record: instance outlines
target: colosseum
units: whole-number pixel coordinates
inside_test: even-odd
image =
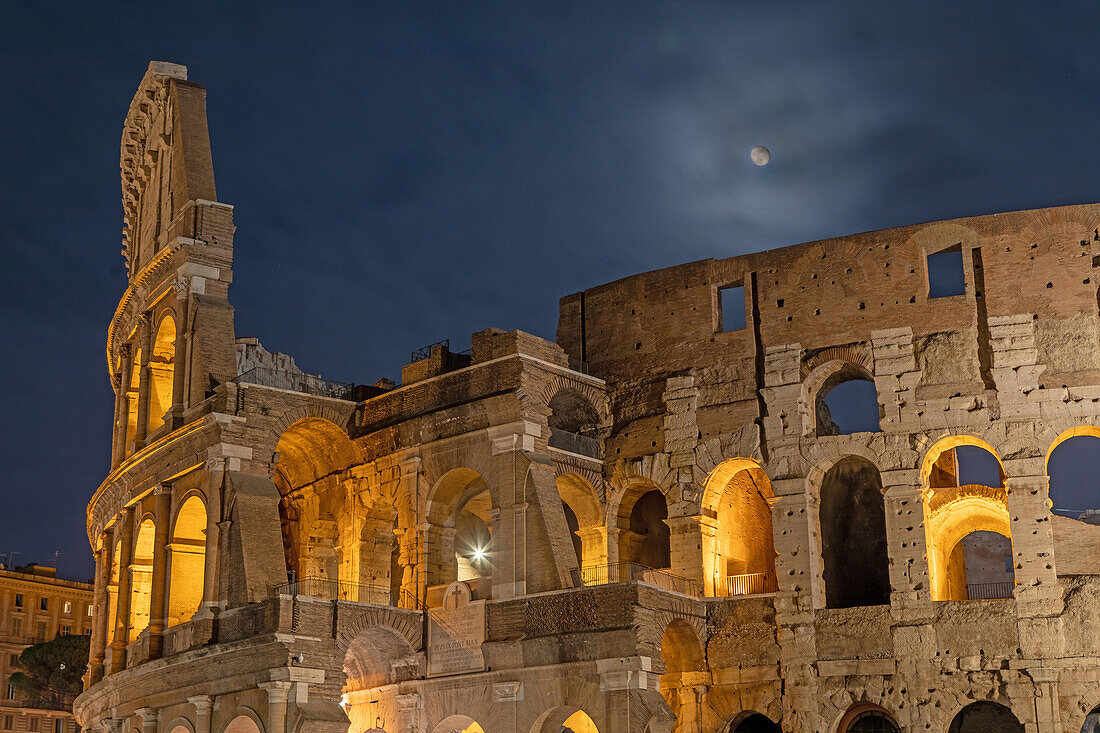
[[[1100,437],[1100,325],[1095,267],[1100,266],[1100,205],[1068,206],[946,221],[849,236],[640,274],[561,298],[556,344],[521,331],[482,330],[462,354],[441,343],[417,350],[401,371],[401,383],[341,384],[301,371],[292,358],[235,335],[232,305],[233,206],[217,201],[203,90],[177,64],[153,62],[143,78],[124,121],[121,162],[128,282],[107,330],[107,366],[116,395],[111,468],[87,506],[87,532],[96,560],[94,624],[86,686],[74,709],[83,727],[99,733],[699,733],[1038,732],[1100,731],[1100,526],[1052,512],[1048,459],[1062,443]],[[863,395],[870,403],[871,424],[845,430],[839,417]],[[936,262],[958,281],[952,288],[929,275]],[[994,467],[976,482],[965,463]]]

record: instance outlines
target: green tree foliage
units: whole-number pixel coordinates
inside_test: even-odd
[[[82,689],[82,679],[89,655],[90,635],[64,635],[44,643],[29,646],[20,654],[19,661],[20,670],[11,675],[9,680],[21,697],[32,704],[48,707],[67,708]]]

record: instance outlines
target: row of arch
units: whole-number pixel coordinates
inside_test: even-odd
[[[432,586],[493,576],[494,506],[485,476],[470,467],[450,469],[435,482],[428,495],[423,533],[424,555],[402,554],[399,539],[407,529],[394,502],[370,510],[351,535],[342,526],[341,507],[332,505],[286,518],[288,566],[301,578],[350,581],[380,589],[393,604],[403,589],[415,584],[416,563],[426,563],[425,584]],[[927,450],[920,474],[925,491],[923,513],[932,597],[938,601],[1011,596],[1014,582],[1010,521],[1003,467],[994,449],[978,437],[961,435],[943,439]],[[848,454],[812,478],[819,491],[817,514],[825,603],[830,608],[888,604],[891,590],[884,490],[878,467],[867,457]],[[584,583],[633,579],[649,569],[672,571],[672,525],[667,497],[658,483],[639,477],[630,478],[605,504],[588,480],[576,473],[562,473],[555,478],[562,509]],[[702,595],[747,595],[777,591],[772,504],[777,501],[763,467],[750,459],[727,459],[712,471],[703,490],[699,517],[703,548]],[[340,456],[339,442],[351,444],[339,428],[317,417],[290,426],[295,441],[281,440],[287,454],[314,463],[304,474],[333,477],[327,463],[352,463],[351,454]],[[1067,431],[1048,452],[1048,462],[1067,442],[1100,440],[1100,430],[1084,427]],[[286,494],[294,491],[295,462],[284,460],[276,477]],[[301,436],[319,430],[312,440]]]
[[[115,644],[132,642],[157,619],[153,619],[155,594],[163,593],[164,629],[189,621],[200,606],[203,599],[205,573],[206,537],[208,518],[205,500],[197,491],[184,496],[170,522],[166,536],[165,558],[166,562],[165,588],[154,588],[153,570],[157,548],[157,518],[152,512],[136,515],[130,548],[124,548],[125,532],[116,531],[107,586],[108,629],[114,630]],[[126,618],[118,618],[119,609],[124,609]],[[125,574],[128,583],[120,582]],[[123,603],[123,593],[128,596]]]
[[[140,446],[140,441],[162,427],[174,401],[177,334],[176,322],[172,313],[168,311],[163,313],[150,334],[151,338],[146,339],[139,328],[128,345],[129,358],[123,361],[121,355],[116,368],[122,380],[117,410],[115,463],[129,456]],[[143,354],[143,344],[147,350]]]

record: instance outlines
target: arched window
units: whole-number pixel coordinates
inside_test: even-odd
[[[601,454],[601,447],[597,435],[599,428],[599,414],[585,396],[571,389],[562,389],[556,393],[549,403],[551,413],[548,418],[548,424],[550,429],[549,446],[558,449],[590,457],[598,458]]]
[[[817,392],[815,400],[816,435],[832,435],[879,431],[881,414],[876,386],[868,372],[855,364],[844,363],[826,378]]]
[[[546,712],[539,716],[532,728],[530,733],[599,733],[597,726],[590,716],[582,710],[574,707],[562,706]]]
[[[1091,710],[1083,722],[1080,733],[1100,733],[1100,705]]]
[[[125,444],[125,455],[128,456],[133,453],[133,444],[137,436],[138,412],[141,363],[141,348],[135,348],[133,361],[130,372],[130,383],[126,389],[127,403],[127,426],[124,440]]]
[[[842,718],[837,728],[837,733],[899,733],[900,729],[896,721],[888,711],[877,705],[870,703],[860,703],[851,707]]]
[[[666,498],[660,490],[655,489],[642,494],[633,505],[629,517],[628,529],[619,540],[627,551],[623,555],[623,560],[654,569],[666,569],[671,567],[670,529],[664,520],[668,517]]]
[[[176,330],[174,319],[169,315],[164,315],[158,328],[149,362],[149,401],[147,434],[151,434],[165,423],[165,416],[172,406],[173,398],[173,379]]]
[[[1015,584],[1011,544],[1011,527],[1003,472],[999,460],[982,440],[967,436],[957,436],[940,442],[928,452],[925,481],[932,492],[925,497],[925,522],[932,599],[937,600],[974,600],[1012,597]]]
[[[979,701],[966,706],[954,717],[948,729],[949,733],[988,733],[993,730],[999,733],[1023,733],[1025,728],[1008,707],[992,701]]]
[[[603,509],[592,487],[587,480],[575,473],[566,473],[556,477],[556,484],[564,513],[567,527],[585,582],[589,582],[596,572],[603,573],[606,569],[607,553],[604,534],[601,530],[603,525]]]
[[[130,641],[134,640],[149,625],[151,605],[152,579],[152,570],[155,534],[155,526],[153,520],[147,517],[141,522],[135,539],[131,566]]]
[[[229,722],[224,730],[224,733],[263,733],[262,729],[252,717],[248,715],[238,715]]]
[[[205,552],[207,517],[206,507],[203,499],[195,494],[187,497],[177,512],[169,548],[170,577],[169,592],[168,627],[189,621],[202,603],[205,574]]]
[[[425,540],[429,548],[428,567],[428,585],[446,584],[459,580],[467,581],[492,577],[492,505],[490,492],[486,483],[479,473],[469,468],[457,468],[445,473],[430,493],[428,515],[429,528]]]
[[[432,729],[432,733],[485,733],[484,729],[476,721],[469,717],[464,715],[453,715],[443,720]]]
[[[713,573],[715,577],[713,596],[741,596],[777,591],[771,507],[768,501],[774,497],[768,478],[762,468],[747,459],[734,459],[722,463],[712,471],[704,490],[704,512],[713,513],[716,523]]]
[[[1050,479],[1049,494],[1055,512],[1062,515],[1077,518],[1087,511],[1100,509],[1100,436],[1100,430],[1095,434],[1083,434],[1070,437],[1057,444],[1049,456],[1047,470]]]
[[[822,483],[819,515],[821,531],[823,570],[827,607],[842,608],[888,604],[890,600],[889,564],[886,537],[885,508],[879,469],[863,458],[848,456],[836,463],[825,475]]]

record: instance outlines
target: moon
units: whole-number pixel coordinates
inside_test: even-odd
[[[750,157],[753,163],[757,166],[765,166],[770,162],[771,154],[768,148],[762,145],[757,145],[750,150]]]

